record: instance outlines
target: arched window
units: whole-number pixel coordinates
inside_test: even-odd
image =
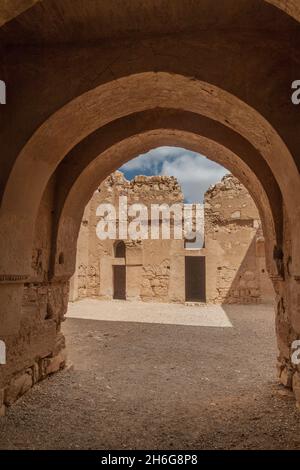
[[[115,258],[125,258],[126,251],[126,247],[124,241],[117,241],[115,244],[114,248],[114,252]]]

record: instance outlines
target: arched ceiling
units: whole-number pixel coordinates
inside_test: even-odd
[[[300,4],[299,0],[265,0],[266,2],[271,4],[282,10],[286,13],[291,16],[299,22],[300,22]]]
[[[294,220],[300,220],[292,185],[297,186],[299,178],[289,145],[295,141],[295,127],[287,124],[280,126],[274,117],[275,111],[284,116],[282,104],[282,95],[290,105],[290,85],[298,65],[294,58],[300,32],[299,24],[290,15],[297,17],[296,2],[253,0],[227,0],[221,3],[208,0],[191,0],[187,2],[172,0],[129,0],[116,0],[112,2],[98,2],[83,0],[43,0],[30,7],[0,28],[0,43],[6,45],[22,45],[13,56],[9,47],[1,69],[7,74],[13,106],[5,108],[11,113],[5,120],[10,130],[13,122],[23,135],[20,140],[15,167],[6,168],[9,177],[3,199],[3,212],[10,214],[0,231],[5,236],[7,226],[15,221],[16,213],[20,215],[17,223],[20,227],[20,249],[23,236],[21,225],[28,224],[28,213],[34,218],[43,190],[56,167],[72,147],[98,128],[127,114],[157,107],[172,107],[218,118],[220,122],[241,134],[260,152],[276,177],[288,208],[292,207]],[[168,47],[166,35],[170,35],[182,44],[182,33],[190,36],[187,46],[191,52],[191,64],[210,57],[215,49],[223,51],[222,60],[212,63],[212,75],[209,79],[196,81],[190,67],[187,79],[181,81],[174,75],[165,76],[159,72],[156,57],[171,65],[177,49]],[[284,76],[280,76],[267,87],[255,87],[255,75],[249,82],[236,72],[234,59],[242,65],[242,70],[251,70],[251,62],[243,47],[236,53],[235,45],[240,43],[252,45],[256,58],[259,47],[265,52],[262,70],[269,56],[273,60],[271,69],[267,69],[267,77],[274,77],[275,70],[285,71]],[[87,68],[87,76],[79,74],[79,83],[73,78],[68,80],[64,70],[71,70],[70,58],[81,57],[78,45],[85,46],[92,43],[103,46],[101,59],[104,70],[97,68],[94,72]],[[137,57],[143,61],[143,52],[133,48],[131,58],[117,50],[117,56],[112,58],[111,45],[116,41],[138,45],[142,37],[147,39],[148,54],[142,65],[151,72],[138,75],[127,71],[134,78],[127,83],[126,71]],[[45,100],[38,102],[34,92],[35,106],[23,101],[27,88],[22,87],[21,101],[15,92],[23,76],[21,72],[27,66],[35,93],[37,84],[33,77],[41,80],[42,89],[50,96],[51,89],[55,91],[49,110],[45,108]],[[51,61],[45,54],[49,54],[53,53],[54,64],[58,50],[65,49],[67,56],[60,65],[64,73],[63,78],[68,87],[73,83],[77,98],[73,99],[64,89],[45,86],[45,78],[53,80],[60,72],[54,68],[51,75]],[[227,65],[239,92],[232,86],[209,86],[218,81],[216,63],[220,63],[222,70],[219,79],[224,81],[224,47],[229,51]],[[3,139],[7,146],[7,155],[14,154],[11,134],[7,132]],[[124,78],[115,80],[114,66],[118,67],[122,57],[125,68],[120,75]],[[256,100],[253,110],[245,104],[250,103],[252,95],[259,96],[263,88],[263,99]],[[97,82],[108,70],[111,80],[101,87]],[[61,93],[66,105],[60,104],[55,112],[53,101]],[[82,82],[86,83],[90,75],[92,79],[87,92],[80,91]],[[35,181],[26,178],[27,171],[32,172],[33,164],[37,176]],[[154,42],[165,44],[163,54],[155,51]],[[30,123],[27,113],[34,108],[32,128],[26,128]],[[18,112],[21,103],[26,113],[26,122]],[[202,47],[200,56],[196,61],[193,46],[196,50]],[[223,87],[235,96],[241,97],[246,106],[225,91]],[[43,48],[23,48],[27,45],[52,46]],[[285,54],[277,60],[278,47]],[[105,55],[109,56],[108,66],[102,62]],[[148,66],[154,56],[156,67]],[[56,47],[73,44],[72,54],[69,47]],[[28,233],[29,238],[33,224],[29,224]],[[16,186],[20,192],[17,198],[15,193]],[[17,237],[12,243],[19,246]],[[51,149],[47,143],[51,135]],[[186,109],[185,98],[190,103]],[[259,102],[266,104],[262,110]],[[13,82],[16,75],[19,83]],[[16,270],[23,269],[20,263]],[[18,64],[22,64],[17,75]],[[125,110],[128,103],[132,108]],[[221,36],[214,41],[214,35]],[[233,36],[228,43],[229,34]],[[272,118],[268,124],[269,113]]]
[[[33,6],[41,0],[2,0],[0,8],[0,27],[18,16]]]
[[[224,30],[251,31],[254,27],[258,30],[282,32],[293,27],[293,21],[288,21],[288,15],[299,21],[300,17],[300,8],[298,0],[229,0],[212,2],[211,0],[191,0],[187,2],[172,0],[129,0],[99,1],[77,0],[7,0],[2,8],[2,19],[0,14],[0,26],[5,25],[2,29],[4,34],[0,34],[0,38],[8,43],[31,44],[83,43],[110,39],[132,39],[146,36],[197,32],[206,31]],[[288,14],[282,16],[282,11]]]
[[[0,233],[4,245],[12,223],[15,231],[15,238],[9,242],[14,250],[15,273],[24,268],[23,262],[28,262],[32,244],[33,230],[40,202],[48,182],[58,165],[72,148],[91,133],[105,125],[129,114],[159,107],[179,109],[196,113],[217,121],[241,135],[258,150],[272,171],[280,188],[287,211],[288,219],[294,221],[293,230],[298,232],[300,203],[299,196],[293,189],[299,185],[299,174],[289,151],[280,137],[268,122],[255,110],[228,93],[209,84],[178,75],[163,73],[143,73],[120,79],[96,88],[74,100],[57,112],[38,129],[25,146],[19,156],[9,179],[2,203],[2,211]],[[1,260],[1,267],[4,272],[11,269],[11,258],[6,258],[5,253]],[[28,239],[28,256],[24,256],[24,236]],[[35,178],[30,178],[34,169]],[[22,249],[22,256],[16,252]]]

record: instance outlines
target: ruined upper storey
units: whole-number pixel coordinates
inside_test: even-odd
[[[112,174],[102,183],[98,189],[99,192],[108,196],[124,196],[126,195],[131,202],[152,203],[158,202],[174,204],[175,203],[184,203],[184,197],[180,185],[175,177],[171,176],[163,176],[159,175],[153,176],[148,176],[140,175],[136,176],[130,181],[127,180],[122,172],[117,171]]]

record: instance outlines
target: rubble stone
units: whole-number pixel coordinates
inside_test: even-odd
[[[205,247],[191,250],[185,249],[184,240],[140,240],[138,245],[126,240],[126,257],[127,299],[140,299],[144,301],[175,302],[185,302],[185,256],[206,256],[206,301],[214,303],[248,303],[271,302],[274,296],[274,291],[265,266],[264,240],[257,209],[245,187],[231,175],[226,175],[220,182],[210,188],[205,195],[204,207]],[[96,233],[97,217],[96,210],[100,203],[109,202],[118,208],[118,196],[127,195],[129,205],[135,202],[143,203],[148,207],[150,216],[150,205],[166,203],[170,206],[174,203],[183,204],[184,198],[179,184],[175,177],[161,176],[137,176],[131,181],[127,181],[121,172],[115,172],[105,180],[94,194],[84,214],[78,241],[76,272],[71,282],[70,299],[75,300],[87,297],[108,299],[113,297],[113,269],[117,261],[114,256],[114,240],[98,240]]]

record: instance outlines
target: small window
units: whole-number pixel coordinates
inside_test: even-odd
[[[116,242],[114,249],[115,258],[125,258],[126,250],[125,244],[124,241],[120,241]]]

